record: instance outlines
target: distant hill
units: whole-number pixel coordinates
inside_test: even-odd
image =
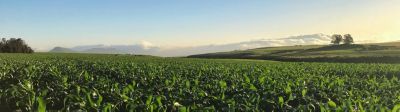
[[[86,50],[80,52],[82,53],[93,53],[108,54],[120,54],[127,53],[122,51],[121,51],[114,48],[93,48]]]
[[[54,48],[48,52],[61,53],[73,53],[78,52],[73,50],[72,49],[60,47],[56,47]]]
[[[121,51],[114,48],[91,48],[83,50],[75,50],[68,48],[58,47],[56,47],[51,50],[48,52],[57,53],[90,53],[107,54],[127,54],[127,52]]]
[[[161,49],[155,46],[134,45],[104,45],[100,44],[98,45],[88,45],[71,47],[71,48],[56,47],[49,51],[49,52],[64,53],[88,53],[107,54],[134,54],[132,53],[139,55],[150,54]]]
[[[335,45],[302,45],[294,46],[272,47],[267,47],[245,50],[239,50],[227,52],[222,52],[203,54],[187,56],[190,58],[217,58],[240,59],[263,59],[267,60],[290,61],[295,61],[328,62],[376,62],[389,63],[400,62],[400,42],[388,42],[386,43],[362,44],[333,46]]]
[[[280,46],[303,45],[307,45],[326,44],[330,43],[330,35],[323,34],[319,33],[319,34],[296,35],[280,38],[259,39],[255,39],[244,41],[220,44],[199,45],[183,46],[178,47],[174,45],[172,46],[165,46],[153,44],[149,42],[145,41],[129,45],[106,45],[102,44],[88,45],[82,45],[71,47],[69,48],[75,51],[85,51],[90,49],[99,48],[114,48],[124,53],[135,54],[141,54],[159,56],[167,57],[186,56],[190,55],[207,53],[220,52],[225,52],[235,50],[240,50],[258,48],[263,47]]]

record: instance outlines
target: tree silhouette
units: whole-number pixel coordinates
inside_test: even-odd
[[[342,35],[338,34],[334,34],[330,37],[332,38],[331,44],[332,43],[335,45],[339,45],[343,40],[343,39]]]
[[[344,44],[349,45],[354,43],[353,37],[349,34],[345,34],[343,40]]]
[[[35,52],[30,48],[32,47],[30,47],[20,38],[10,38],[8,41],[6,38],[2,38],[0,42],[0,53],[31,53]]]

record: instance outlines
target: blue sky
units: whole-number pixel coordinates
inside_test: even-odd
[[[36,49],[50,49],[55,46],[61,46],[70,47],[78,45],[103,44],[134,44],[144,41],[163,46],[189,46],[230,43],[262,38],[267,39],[288,37],[286,36],[320,33],[328,34],[339,33],[351,33],[359,40],[375,40],[382,39],[387,41],[400,39],[400,13],[400,1],[395,0],[300,0],[0,0],[0,37],[19,37],[23,38]]]

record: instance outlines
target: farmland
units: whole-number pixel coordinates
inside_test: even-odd
[[[333,62],[356,63],[400,63],[400,42],[388,42],[384,43],[359,44],[347,45],[305,45],[291,46],[269,47],[259,48],[243,50],[239,50],[227,52],[221,52],[204,54],[192,55],[187,57],[202,58],[212,58],[216,59],[220,58],[225,59],[251,59],[272,60],[294,62]]]
[[[299,111],[367,111],[397,111],[400,107],[400,65],[392,64],[315,63],[299,62],[284,62],[247,60],[211,59],[164,58],[145,56],[86,54],[56,54],[39,53],[35,54],[0,54],[0,110],[40,111],[49,110],[74,111],[181,111]]]

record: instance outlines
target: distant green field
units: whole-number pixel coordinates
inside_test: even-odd
[[[164,58],[144,56],[85,54],[56,54],[39,53],[35,54],[0,54],[0,111],[37,111],[42,112],[46,110],[51,111],[178,111],[182,112],[195,111],[394,111],[399,111],[400,105],[400,65],[394,64],[354,64],[332,63],[282,62],[255,60],[205,59],[171,58]]]
[[[211,53],[207,54],[193,55],[188,57],[195,58],[217,58],[240,59],[262,59],[266,60],[289,61],[294,61],[317,62],[347,62],[386,63],[400,63],[400,42],[392,42],[388,43],[371,44],[351,45],[342,45],[338,46],[328,45],[315,45],[295,46],[273,47],[269,47],[261,48],[246,50],[242,50],[227,52]]]

